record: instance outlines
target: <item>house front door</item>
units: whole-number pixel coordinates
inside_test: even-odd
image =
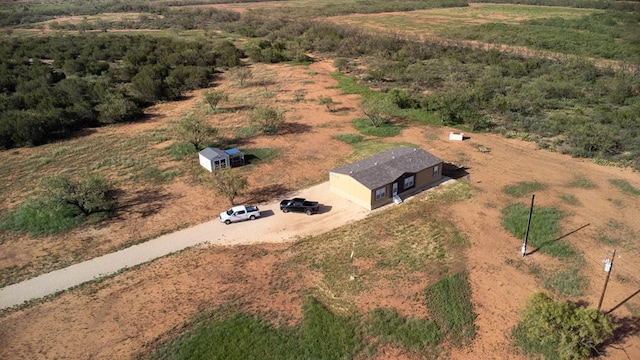
[[[396,182],[395,181],[392,185],[392,197],[397,195],[398,191],[398,183]]]

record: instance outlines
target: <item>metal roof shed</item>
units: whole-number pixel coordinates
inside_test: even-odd
[[[223,168],[230,167],[231,165],[229,156],[226,152],[219,149],[215,148],[208,147],[199,152],[199,161],[201,166],[202,166],[210,172],[212,172],[218,169]]]
[[[230,163],[232,167],[238,166],[242,166],[245,164],[244,159],[244,155],[239,149],[235,148],[233,148],[225,150],[225,152],[229,157]]]

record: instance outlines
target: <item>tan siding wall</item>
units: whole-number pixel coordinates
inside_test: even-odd
[[[391,193],[392,189],[392,185],[388,184],[387,186],[386,184],[386,196],[376,201],[375,198],[375,189],[371,191],[371,208],[374,209],[392,202]]]
[[[330,190],[367,209],[372,210],[372,192],[364,186],[351,177],[347,175],[330,172]]]
[[[424,170],[416,174],[416,184],[415,189],[422,189],[433,183],[440,181],[442,177],[442,164],[437,164],[438,170],[437,175],[433,176],[433,169],[435,166]]]

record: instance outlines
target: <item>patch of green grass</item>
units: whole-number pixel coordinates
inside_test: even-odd
[[[418,223],[406,223],[387,229],[386,233],[387,237],[392,238],[398,242],[393,252],[389,251],[381,253],[377,257],[376,268],[383,269],[405,269],[412,272],[417,271],[426,267],[428,262],[436,262],[441,263],[447,260],[447,250],[444,244],[439,239],[443,237],[451,238],[451,234],[444,234],[448,230],[437,223],[433,222],[428,224]]]
[[[398,113],[399,117],[413,121],[421,124],[442,125],[442,121],[441,117],[434,112],[424,110],[424,109],[419,108],[417,109],[398,109]]]
[[[588,179],[582,176],[578,176],[571,180],[568,184],[569,187],[577,188],[592,189],[597,187],[595,184]]]
[[[623,192],[623,193],[635,196],[640,196],[640,189],[635,188],[635,187],[626,180],[622,179],[610,179],[609,182]]]
[[[352,121],[354,127],[361,133],[365,135],[375,136],[380,137],[393,137],[398,135],[401,131],[403,127],[390,123],[385,123],[378,126],[372,126],[371,120],[364,118],[357,118]]]
[[[433,347],[439,344],[443,337],[436,323],[430,320],[417,318],[404,319],[395,309],[389,308],[380,308],[370,311],[370,317],[365,322],[365,332],[368,336],[375,337],[380,343],[385,344],[389,343],[407,350],[419,351],[423,350],[427,347]]]
[[[502,190],[504,193],[514,197],[521,197],[528,194],[545,189],[545,185],[539,182],[535,181],[531,182],[523,181],[524,182],[519,182],[515,184],[505,186]]]
[[[441,187],[433,196],[439,200],[448,202],[451,201],[456,201],[470,199],[473,195],[473,190],[470,184],[466,181],[457,181],[456,183],[444,186]]]
[[[560,258],[568,258],[576,255],[575,251],[571,245],[558,239],[561,231],[559,223],[564,216],[563,212],[551,207],[536,207],[533,212],[529,234],[528,245],[529,246],[542,252]],[[524,240],[525,236],[529,212],[529,207],[519,203],[515,203],[506,207],[502,212],[502,223],[504,227],[519,239]]]
[[[620,244],[620,240],[619,239],[608,236],[601,234],[596,238],[596,240],[597,242],[604,245],[616,245]]]
[[[353,77],[342,74],[342,73],[337,72],[330,75],[338,82],[339,89],[342,89],[343,94],[358,94],[362,96],[364,100],[368,100],[373,97],[377,95],[376,91],[370,89],[366,86],[362,84],[358,83],[357,79]]]
[[[569,270],[558,272],[546,277],[543,282],[543,285],[545,289],[557,292],[563,295],[571,296],[575,297],[582,296],[585,288],[587,287],[587,279],[580,275],[578,268],[571,268]]]
[[[474,338],[476,333],[476,327],[474,322],[476,317],[471,301],[471,290],[468,281],[468,276],[466,272],[461,272],[456,274],[448,276],[436,283],[428,287],[425,292],[426,296],[426,304],[432,317],[438,325],[441,330],[457,347],[466,344]]]
[[[249,148],[245,149],[241,149],[242,153],[244,154],[245,162],[251,164],[258,164],[267,162],[272,160],[278,156],[280,152],[280,148]]]
[[[198,151],[195,146],[191,143],[174,143],[166,148],[167,153],[170,155],[171,159],[175,161],[180,161],[185,157],[197,153]]]
[[[0,222],[0,232],[7,231],[27,232],[35,236],[59,234],[67,231],[81,225],[86,219],[79,211],[76,207],[59,203],[49,202],[37,198],[28,200],[13,211],[9,212]]]
[[[314,298],[308,298],[303,305],[303,321],[299,326],[291,327],[285,325],[276,326],[255,316],[239,313],[198,322],[191,330],[174,340],[167,343],[152,354],[151,359],[294,359],[351,359],[362,346],[363,340],[356,327],[357,323],[352,318],[335,315]]]
[[[260,131],[259,127],[251,125],[252,126],[247,126],[239,128],[235,131],[235,136],[242,139],[251,138],[257,136]]]
[[[354,144],[360,142],[364,140],[363,136],[355,134],[339,134],[335,136],[334,137],[334,138],[345,143],[350,144]]]
[[[559,197],[566,203],[570,205],[574,205],[575,206],[580,205],[580,202],[574,195],[570,194],[560,194]]]

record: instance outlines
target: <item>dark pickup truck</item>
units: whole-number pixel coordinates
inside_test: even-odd
[[[286,213],[289,212],[305,212],[308,216],[318,212],[319,207],[319,203],[314,201],[308,201],[303,198],[293,198],[295,199],[282,200],[280,203],[280,210]]]

